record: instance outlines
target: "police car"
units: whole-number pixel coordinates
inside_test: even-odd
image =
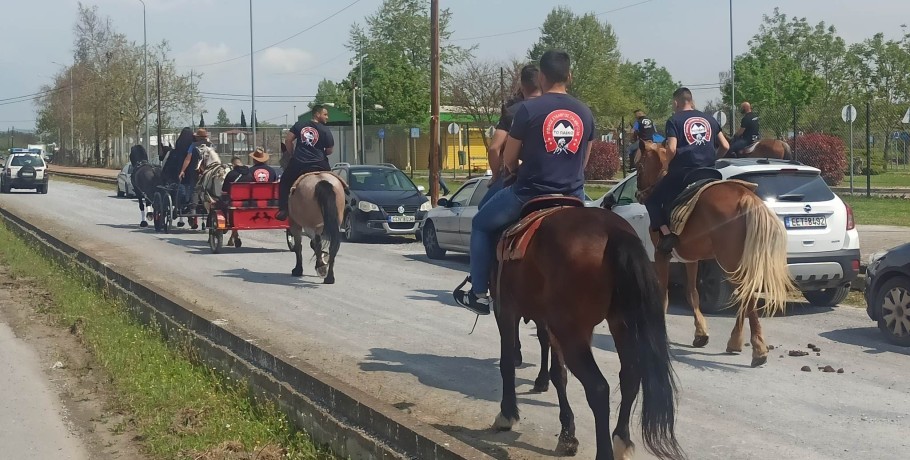
[[[39,193],[46,194],[48,190],[48,182],[47,166],[42,156],[40,149],[33,149],[11,148],[0,172],[0,193],[10,193],[12,189],[32,189]]]

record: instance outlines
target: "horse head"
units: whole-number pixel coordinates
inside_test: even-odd
[[[203,144],[198,147],[201,156],[200,161],[199,167],[200,171],[204,171],[213,165],[218,165],[222,164],[220,156],[214,148],[208,145]]]
[[[640,158],[636,165],[637,177],[637,185],[638,191],[636,195],[640,202],[646,200],[656,185],[667,173],[668,166],[673,157],[667,148],[660,144],[645,141],[640,143]]]

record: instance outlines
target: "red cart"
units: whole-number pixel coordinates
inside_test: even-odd
[[[278,183],[249,183],[239,182],[231,185],[228,201],[217,204],[210,212],[207,221],[209,232],[209,245],[213,253],[218,253],[222,249],[224,235],[230,231],[284,229],[288,236],[288,221],[279,221],[276,217],[278,210]],[[289,249],[294,245],[289,239]]]

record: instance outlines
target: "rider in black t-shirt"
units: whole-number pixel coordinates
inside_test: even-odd
[[[760,140],[759,118],[752,110],[750,102],[743,102],[740,107],[743,117],[741,122],[741,126],[735,134],[731,143],[729,156],[736,156],[742,150]]]
[[[291,188],[300,176],[306,173],[317,171],[331,171],[327,156],[333,153],[334,141],[332,133],[325,125],[328,121],[329,117],[327,108],[320,103],[312,107],[312,120],[305,122],[298,122],[287,132],[285,144],[288,151],[293,151],[293,155],[286,170],[281,174],[279,189],[279,211],[275,217],[279,220],[287,220],[288,198]]]

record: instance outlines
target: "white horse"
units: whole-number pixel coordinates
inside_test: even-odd
[[[222,163],[219,154],[211,147],[207,145],[202,145],[198,147],[201,154],[201,159],[199,164],[200,178],[196,188],[196,196],[200,203],[202,203],[207,213],[210,213],[215,203],[221,200],[223,185],[227,175],[232,169],[230,165]],[[239,237],[236,231],[234,231],[228,241],[228,245],[232,244],[239,247]]]

